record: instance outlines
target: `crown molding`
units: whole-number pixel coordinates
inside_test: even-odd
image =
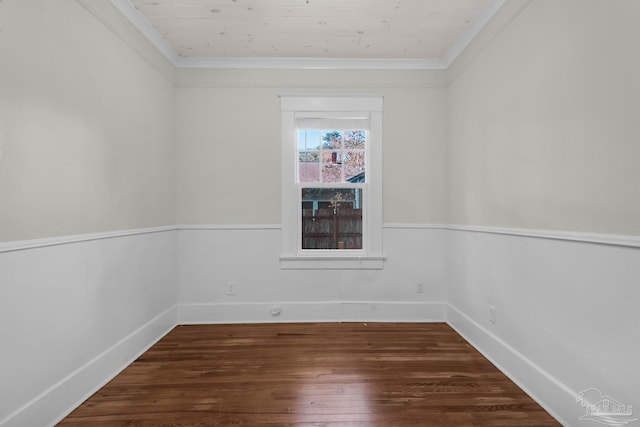
[[[461,51],[450,50],[451,56],[446,57],[448,78],[447,85],[453,83],[469,64],[471,64],[479,54],[485,50],[493,41],[497,37],[515,20],[519,17],[521,13],[527,9],[534,0],[491,0],[486,6],[472,26],[480,25],[483,20],[486,20],[485,24],[477,28],[473,35],[469,34],[460,38],[460,43],[466,36],[466,42],[464,47],[457,47]]]
[[[77,4],[92,16],[108,30],[130,48],[135,53],[161,74],[169,81],[175,85],[176,73],[176,67],[174,62],[170,57],[170,51],[161,51],[157,42],[152,41],[149,36],[141,31],[140,26],[135,24],[130,18],[126,16],[120,8],[116,6],[116,2],[111,2],[103,0],[74,0]]]
[[[447,69],[485,27],[497,12],[504,4],[507,0],[491,0],[486,4],[484,5],[474,20],[448,50],[442,59],[445,69]]]
[[[306,69],[310,70],[343,69],[361,69],[384,70],[402,69],[411,70],[422,70],[426,69],[441,70],[446,68],[446,64],[440,59],[368,58],[311,58],[261,57],[179,57],[175,64],[180,69],[218,69],[222,68],[245,69]]]
[[[146,36],[153,45],[170,61],[177,67],[179,56],[177,53],[144,17],[133,4],[130,0],[111,0],[111,3],[145,36]]]
[[[399,70],[446,70],[466,48],[507,0],[489,0],[481,10],[478,16],[455,42],[442,58],[316,58],[258,57],[184,57],[179,55],[144,17],[133,4],[130,0],[109,0],[177,69],[297,69],[320,70],[340,69]]]

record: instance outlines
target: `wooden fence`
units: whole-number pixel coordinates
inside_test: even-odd
[[[315,210],[315,215],[313,209],[303,209],[302,214],[302,249],[362,249],[362,209],[354,209],[341,207],[335,210],[331,208]]]

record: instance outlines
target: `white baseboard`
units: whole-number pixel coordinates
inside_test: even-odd
[[[89,397],[102,387],[176,326],[177,307],[173,306],[145,324],[118,342],[50,388],[44,391],[40,395],[17,410],[4,420],[0,421],[0,427],[45,426],[54,425],[65,417]]]
[[[486,358],[539,404],[560,423],[564,426],[575,425],[580,417],[582,408],[576,402],[577,392],[570,389],[498,337],[467,316],[455,307],[448,305],[447,316],[447,323]]]
[[[446,318],[446,303],[440,302],[383,302],[361,301],[333,301],[329,302],[277,302],[212,304],[178,304],[178,324],[234,323],[303,322],[444,322]],[[273,307],[279,307],[280,311],[278,315],[271,315]]]

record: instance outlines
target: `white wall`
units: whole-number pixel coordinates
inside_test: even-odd
[[[280,94],[359,93],[384,95],[384,221],[401,225],[441,223],[445,218],[444,177],[445,94],[440,85],[441,73],[354,71],[296,71],[284,70],[250,71],[207,70],[179,72],[177,113],[178,145],[178,222],[193,228],[179,231],[178,292],[180,322],[339,320],[397,320],[444,319],[445,286],[442,230],[389,228],[384,231],[385,251],[388,258],[384,271],[293,271],[280,269],[281,230],[263,224],[281,224],[280,178]],[[282,307],[282,314],[275,319],[269,313],[273,303]],[[227,296],[227,282],[236,282],[236,295]],[[417,282],[425,282],[425,293],[416,293]],[[422,258],[428,254],[430,260],[425,263]]]
[[[627,0],[590,0],[584,1],[562,0],[557,2],[535,1],[504,31],[500,34],[452,84],[449,91],[451,108],[448,179],[450,223],[508,227],[640,235],[640,171],[636,161],[640,156],[640,127],[636,124],[640,113],[640,86],[637,82],[640,66],[637,40],[640,35],[640,27],[635,24],[640,4]]]
[[[277,228],[234,228],[230,226],[178,230],[178,287],[179,323],[203,323],[288,321],[444,321],[446,313],[445,258],[443,249],[446,245],[444,229],[386,227],[383,234],[387,259],[384,270],[280,270],[281,229]],[[281,314],[273,317],[270,310],[273,305],[281,307]],[[234,295],[228,295],[228,282],[234,282]],[[417,282],[424,282],[424,293],[417,293]]]
[[[339,70],[179,70],[177,101],[178,181],[178,223],[186,227],[178,233],[178,294],[180,322],[342,320],[445,320],[446,283],[444,279],[443,230],[428,227],[445,221],[445,163],[446,101],[441,72]],[[384,270],[354,271],[281,270],[279,258],[282,254],[281,221],[281,185],[280,94],[375,94],[384,96],[383,133],[383,217],[388,226],[384,232],[384,251],[387,258]],[[280,305],[283,314],[274,318],[269,313],[273,304]],[[236,295],[227,296],[227,282],[236,282]],[[416,293],[417,282],[425,282],[425,293]]]
[[[3,342],[0,367],[0,426],[49,426],[80,403],[175,325],[175,230],[149,232],[135,235],[124,233],[87,235],[77,242],[65,242],[61,239],[44,240],[30,246],[26,243],[4,244],[0,246],[0,338]]]
[[[591,243],[468,231],[449,232],[449,322],[557,417],[570,425],[584,425],[577,421],[586,412],[575,400],[580,391],[593,387],[625,404],[639,408],[640,368],[637,363],[640,340],[636,326],[640,324],[638,279],[640,275],[640,247],[611,246]],[[496,323],[489,322],[489,306],[496,307]]]
[[[640,68],[638,45],[640,29],[635,21],[640,14],[640,3],[631,1],[567,0],[559,1],[534,1],[464,68],[449,88],[450,111],[448,165],[449,222],[461,226],[449,232],[449,290],[450,322],[568,425],[596,425],[578,420],[586,411],[575,402],[578,392],[593,386],[621,402],[639,407],[640,369],[636,360],[640,350],[639,280],[640,276],[640,186],[639,149],[640,86],[636,83]],[[496,324],[489,322],[489,305],[497,307]],[[595,243],[619,240],[623,246]]]
[[[0,2],[0,16],[2,64],[0,76],[0,241],[9,241],[175,224],[175,91],[173,84],[76,1],[51,2],[40,0]],[[109,6],[110,2],[100,2],[102,7]]]
[[[0,426],[48,426],[122,368],[169,329],[176,321],[175,266],[175,89],[153,51],[147,49],[147,57],[132,49],[132,26],[106,1],[86,1],[8,0],[0,3],[0,216]],[[112,27],[123,31],[117,35],[111,32]]]
[[[384,221],[390,223],[440,224],[445,220],[445,163],[446,99],[439,72],[339,70],[314,71],[310,70],[181,70],[178,75],[179,85],[177,96],[178,186],[178,224],[279,224],[281,220],[280,209],[280,94],[375,94],[384,96],[384,113],[383,124],[384,140],[383,153]]]

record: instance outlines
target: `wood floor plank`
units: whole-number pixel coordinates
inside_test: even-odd
[[[306,323],[299,324],[204,325],[178,326],[59,424],[66,427],[83,426],[172,426],[297,427],[482,426],[560,426],[555,420],[447,325],[442,323]]]

